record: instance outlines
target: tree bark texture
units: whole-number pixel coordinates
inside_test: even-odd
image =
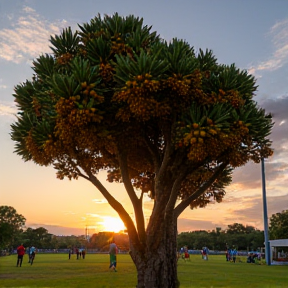
[[[177,247],[176,245],[177,229],[176,221],[167,221],[164,221],[160,234],[158,229],[154,235],[150,235],[150,241],[148,241],[144,253],[139,252],[137,248],[131,250],[131,256],[136,266],[138,278],[137,288],[174,288],[179,287],[177,276]],[[158,242],[160,244],[153,245]],[[155,241],[152,240],[155,236]],[[161,237],[160,242],[158,237]]]

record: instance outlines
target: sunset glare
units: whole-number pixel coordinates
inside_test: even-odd
[[[103,227],[103,231],[112,232],[113,232],[117,233],[126,229],[121,219],[114,217],[107,216],[103,217],[103,222],[99,222],[97,223],[98,225]]]

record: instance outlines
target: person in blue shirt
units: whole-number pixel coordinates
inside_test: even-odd
[[[36,249],[33,245],[31,248],[30,246],[30,250],[29,261],[31,264],[32,266],[35,257]]]
[[[231,252],[232,255],[232,259],[234,263],[236,262],[237,250],[235,247]]]

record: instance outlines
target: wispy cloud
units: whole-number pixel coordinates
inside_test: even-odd
[[[90,213],[86,213],[87,218],[88,217],[97,218],[101,218],[104,216],[98,215],[100,214]]]
[[[250,69],[250,73],[253,74],[259,74],[256,72],[263,71],[273,71],[278,69],[288,63],[288,19],[284,20],[276,23],[270,30],[268,34],[272,39],[272,43],[274,47],[274,51],[271,57],[265,61],[261,62],[260,64],[255,67],[251,67]]]
[[[2,89],[2,90],[7,88],[7,85],[3,84],[2,85],[3,79],[0,79],[0,89]]]
[[[106,204],[109,202],[105,199],[93,199],[92,201],[96,203],[97,204]]]
[[[0,30],[0,58],[16,63],[18,63],[36,58],[39,54],[49,52],[49,39],[51,34],[58,34],[61,29],[65,26],[66,21],[60,21],[57,23],[50,23],[38,15],[35,10],[29,7],[24,7],[20,14],[22,14],[16,18],[7,16],[7,21],[11,22],[12,28],[7,28]]]
[[[17,113],[17,109],[13,103],[10,103],[0,102],[0,115],[5,116],[10,116],[14,118],[16,113]]]
[[[63,211],[64,215],[75,215],[78,213],[71,211],[64,211],[64,213]]]
[[[61,226],[59,225],[38,223],[28,222],[26,224],[27,229],[29,227],[35,229],[41,227],[42,227],[48,230],[49,233],[56,235],[63,235],[67,236],[74,235],[84,235],[85,231],[83,228],[78,228]]]

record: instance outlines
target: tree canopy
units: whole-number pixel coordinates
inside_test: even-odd
[[[47,229],[43,227],[35,228],[35,229],[28,227],[22,236],[23,240],[24,241],[22,241],[25,246],[34,246],[38,248],[51,248],[51,242],[52,234],[48,233],[48,231]]]
[[[270,239],[288,239],[288,210],[282,210],[284,211],[273,214],[270,218],[270,220],[269,231]]]
[[[231,225],[228,225],[227,233],[230,234],[247,234],[252,232],[256,230],[255,229],[253,226],[246,225],[245,227],[243,224],[237,223],[235,223]]]
[[[16,210],[13,207],[4,205],[6,206],[0,206],[0,248],[6,248],[10,247],[13,243],[13,242],[18,235],[18,234],[22,232],[26,220],[24,216],[20,214],[18,214]]]
[[[256,162],[272,154],[271,142],[268,138],[273,125],[271,117],[253,100],[257,87],[255,77],[233,65],[220,65],[210,49],[197,51],[185,41],[175,38],[168,42],[152,31],[152,27],[143,24],[143,19],[134,16],[120,17],[117,13],[112,16],[97,16],[88,23],[81,24],[76,32],[67,27],[60,35],[50,36],[52,53],[39,56],[33,63],[34,74],[32,78],[16,86],[14,96],[19,110],[17,122],[13,124],[11,136],[16,144],[15,152],[26,161],[31,160],[40,165],[54,165],[59,179],[83,177],[95,185],[125,223],[130,238],[132,250],[131,256],[135,263],[149,261],[143,257],[169,238],[167,232],[185,208],[205,207],[212,200],[220,203],[225,194],[225,187],[230,183],[232,170],[252,160]],[[97,173],[107,170],[107,180],[111,182],[123,182],[134,209],[136,225],[120,202],[98,181]],[[143,210],[143,196],[146,192],[154,202],[150,222],[146,225]]]

